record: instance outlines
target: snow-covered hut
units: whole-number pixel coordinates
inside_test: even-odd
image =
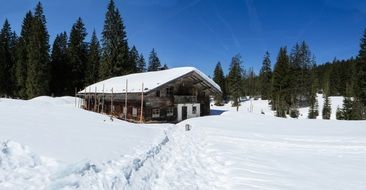
[[[216,83],[203,73],[194,67],[181,67],[164,70],[149,72],[131,74],[119,77],[115,77],[93,84],[78,92],[77,96],[83,98],[83,108],[89,110],[109,114],[125,120],[139,122],[178,122],[183,120],[189,118],[207,115],[210,113],[210,96],[221,93],[221,89]]]

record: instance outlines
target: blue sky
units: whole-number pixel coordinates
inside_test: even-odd
[[[316,57],[318,64],[331,60],[335,57],[342,59],[357,55],[360,39],[366,26],[366,1],[360,0],[283,0],[279,1],[269,0],[115,0],[124,21],[130,46],[134,45],[147,57],[152,48],[156,49],[163,64],[165,63],[170,67],[187,66],[195,66],[211,76],[216,63],[220,60],[226,73],[232,57],[240,52],[242,56],[244,68],[253,67],[257,72],[261,65],[264,53],[269,50],[273,65],[280,46],[291,48],[296,42],[306,40]],[[108,0],[84,0],[80,1],[68,0],[42,0],[47,21],[47,25],[51,38],[50,45],[56,34],[65,31],[69,32],[72,25],[79,16],[84,20],[89,34],[95,29],[100,35],[102,29]],[[5,17],[9,20],[13,29],[19,33],[22,20],[27,11],[35,7],[37,0],[0,0],[0,22],[4,23]]]

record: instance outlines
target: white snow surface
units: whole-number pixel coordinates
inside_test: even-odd
[[[80,91],[79,93],[92,92],[103,93],[112,93],[112,87],[113,89],[113,93],[126,93],[126,81],[127,83],[127,93],[137,93],[142,92],[142,84],[144,84],[144,92],[148,92],[153,89],[157,87],[191,72],[195,72],[216,88],[221,90],[219,85],[218,85],[211,79],[201,71],[193,67],[179,67],[177,68],[173,68],[165,70],[139,73],[132,74],[116,77],[111,78],[91,85]]]
[[[263,100],[259,99],[257,100],[253,100],[253,98],[249,99],[248,97],[248,101],[241,102],[241,106],[239,108],[239,112],[254,113],[260,114],[263,113],[267,116],[275,116],[275,111],[272,111],[268,100]],[[336,112],[338,107],[341,108],[343,107],[343,103],[344,97],[340,96],[331,96],[329,97],[331,108],[331,116],[330,120],[336,120]],[[216,106],[212,105],[212,108],[214,113],[213,114],[217,113],[221,113],[224,111],[236,111],[236,107],[232,107],[230,102],[229,104],[225,104],[224,106]],[[319,114],[317,118],[318,119],[322,119],[322,111],[324,103],[324,99],[322,94],[317,94],[318,108]],[[308,119],[308,115],[309,107],[305,107],[303,108],[299,108],[299,118],[297,119]]]
[[[283,189],[366,189],[366,121],[315,120],[278,118],[260,114],[261,110],[270,113],[270,109],[262,100],[252,101],[253,112],[248,112],[245,102],[238,112],[228,106],[224,107],[230,110],[225,112],[214,107],[212,112],[218,115],[189,119],[175,125],[169,124],[132,124],[118,120],[110,121],[109,117],[79,109],[74,107],[75,98],[69,97],[58,98],[40,97],[29,101],[0,99],[0,190],[27,189],[83,189],[87,190],[108,189]],[[185,124],[192,125],[191,131],[185,131]]]

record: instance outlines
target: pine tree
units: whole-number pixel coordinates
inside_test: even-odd
[[[11,27],[7,19],[6,19],[0,32],[0,96],[13,96],[15,92],[16,87],[15,84],[15,45],[16,47],[17,38],[15,34],[15,32],[12,32]]]
[[[27,98],[26,83],[27,75],[27,71],[28,55],[28,51],[27,51],[29,44],[32,25],[33,15],[31,11],[28,11],[26,15],[23,20],[21,32],[18,41],[16,48],[16,58],[15,73],[17,94],[16,95],[21,98]]]
[[[85,85],[89,85],[94,83],[98,81],[99,74],[98,73],[100,65],[100,61],[101,57],[99,40],[97,38],[95,30],[94,30],[92,34],[91,40],[89,45],[88,58],[85,75]]]
[[[105,16],[104,27],[102,34],[102,59],[99,72],[100,79],[104,79],[125,74],[130,71],[131,66],[128,64],[129,58],[129,50],[127,41],[126,36],[125,27],[118,9],[115,6],[114,0],[110,0],[107,11]]]
[[[29,46],[27,46],[27,61],[28,59],[27,68],[27,78],[26,83],[27,97],[31,98],[42,95],[47,95],[49,92],[49,80],[50,76],[49,71],[49,37],[48,32],[46,28],[46,19],[43,13],[43,9],[40,1],[35,8],[34,18],[32,19],[31,32],[29,42]]]
[[[69,84],[67,84],[67,95],[74,95],[74,88],[80,89],[85,86],[85,76],[86,64],[88,60],[88,47],[85,41],[84,41],[87,34],[84,24],[80,17],[72,27],[68,44],[68,50],[67,52],[68,56],[69,66],[68,66],[70,70],[68,74],[69,80]]]
[[[290,76],[289,58],[287,54],[287,50],[286,47],[282,47],[284,48],[280,48],[277,58],[276,64],[275,64],[273,73],[272,92],[272,109],[276,110],[276,116],[279,117],[286,117],[286,112],[288,111],[289,107],[289,102],[291,101],[291,97],[289,87],[290,87],[290,83],[289,74]]]
[[[69,71],[68,64],[69,63],[67,58],[67,36],[66,31],[62,33],[57,35],[54,41],[52,48],[51,57],[51,61],[50,65],[51,69],[51,79],[50,84],[51,94],[55,96],[59,96],[66,95],[67,86],[67,81],[71,80],[69,78],[65,76],[68,71]]]
[[[213,79],[213,81],[217,83],[220,87],[222,92],[222,94],[216,95],[215,98],[215,105],[221,105],[221,104],[223,100],[226,95],[225,91],[224,93],[225,85],[225,78],[222,67],[220,62],[218,62],[214,70]]]
[[[366,106],[366,30],[365,30],[362,38],[360,43],[360,47],[356,68],[357,74],[356,72],[356,77],[355,86],[354,84],[355,89],[354,91],[357,98],[363,105],[364,106]],[[366,114],[364,113],[363,113],[364,115]]]
[[[139,53],[135,46],[133,46],[130,51],[129,53],[129,57],[130,61],[129,62],[131,66],[130,69],[129,73],[136,73],[138,69],[137,66],[139,59]]]
[[[336,112],[336,119],[339,120],[344,120],[344,118],[343,113],[339,106],[338,105]]]
[[[137,72],[146,72],[146,65],[145,60],[142,54],[140,54],[139,58],[138,56],[137,67]]]
[[[315,95],[312,95],[309,100],[310,102],[310,106],[308,116],[309,119],[317,119],[315,118],[319,115],[318,106],[318,102],[316,97],[316,93]]]
[[[152,50],[149,56],[148,69],[148,71],[156,71],[160,69],[161,68],[161,64],[156,52],[155,49],[152,49]]]
[[[271,88],[272,74],[270,56],[268,51],[267,51],[264,57],[263,63],[262,64],[262,68],[261,68],[259,77],[260,77],[260,92],[262,100],[266,100],[270,98],[271,94]]]
[[[322,118],[325,119],[329,120],[331,116],[331,104],[329,100],[329,96],[326,94],[325,93],[324,99],[324,103],[322,113]]]
[[[228,82],[231,98],[231,99],[233,102],[232,106],[238,108],[239,104],[239,99],[241,95],[242,87],[243,70],[241,65],[242,63],[241,57],[239,54],[235,56],[232,59],[228,76]]]

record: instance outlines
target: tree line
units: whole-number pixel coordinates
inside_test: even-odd
[[[314,119],[319,115],[317,93],[323,94],[324,104],[321,114],[322,119],[330,119],[331,109],[337,109],[337,119],[352,120],[366,119],[366,30],[361,40],[359,53],[357,57],[344,60],[337,60],[336,58],[331,62],[317,65],[314,55],[305,41],[295,44],[289,53],[286,46],[279,49],[273,69],[272,70],[270,55],[267,51],[263,58],[262,66],[258,75],[250,68],[247,70],[242,67],[242,60],[239,54],[232,58],[228,74],[225,76],[220,62],[216,65],[213,76],[213,80],[220,85],[223,93],[215,97],[215,105],[221,105],[226,101],[232,100],[232,105],[237,107],[240,103],[240,98],[246,96],[268,100],[271,107],[277,117],[286,117],[299,118],[299,108],[305,107],[309,107],[308,118]],[[331,104],[329,96],[344,96],[343,108],[331,108]]]
[[[79,17],[73,25],[69,33],[65,32],[57,34],[51,48],[49,42],[49,36],[46,24],[46,17],[44,14],[42,5],[39,1],[33,11],[28,11],[23,20],[21,30],[19,36],[12,30],[9,21],[6,19],[0,32],[0,97],[13,97],[27,99],[42,95],[51,95],[55,96],[74,95],[75,89],[79,90],[88,85],[111,77],[134,73],[167,69],[167,65],[162,66],[155,49],[150,52],[147,66],[144,56],[140,54],[135,46],[130,47],[128,42],[124,24],[119,11],[115,5],[114,0],[110,0],[106,11],[104,25],[102,33],[102,39],[99,41],[95,30],[93,31],[89,42],[86,41],[87,33],[83,20]]]

